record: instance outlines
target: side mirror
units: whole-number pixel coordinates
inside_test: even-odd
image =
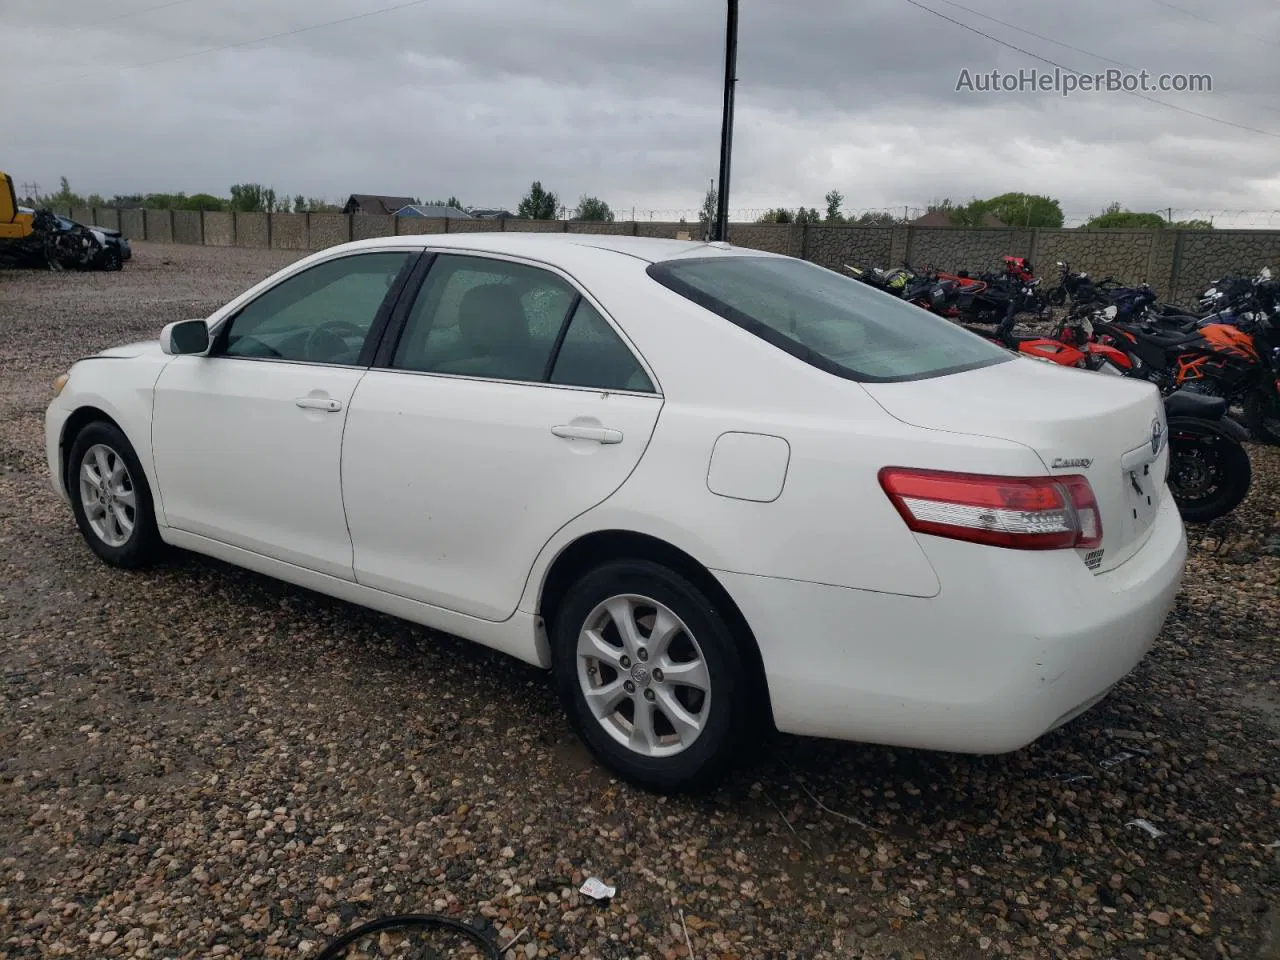
[[[201,318],[169,323],[161,330],[160,343],[163,353],[171,355],[198,355],[206,353],[211,345],[207,322]]]

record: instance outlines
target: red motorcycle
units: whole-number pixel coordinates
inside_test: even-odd
[[[1090,319],[1084,316],[1070,318],[1058,327],[1052,336],[1020,335],[1013,333],[1016,316],[1035,296],[1038,279],[1034,279],[1021,285],[1010,299],[1005,317],[995,330],[964,326],[983,337],[1031,358],[1061,365],[1096,371],[1123,373],[1133,368],[1133,361],[1128,353],[1111,345],[1094,341]]]

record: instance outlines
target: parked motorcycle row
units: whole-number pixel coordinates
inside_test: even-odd
[[[845,267],[855,278],[947,318],[988,339],[1029,358],[1104,374],[1139,377],[1155,384],[1164,396],[1170,443],[1169,485],[1184,519],[1200,523],[1226,515],[1245,498],[1253,476],[1244,440],[1280,445],[1280,284],[1266,267],[1254,276],[1222,276],[1201,293],[1194,308],[1162,302],[1150,284],[1124,285],[1111,276],[1096,280],[1060,261],[1058,283],[1045,293],[1026,258],[1005,256],[1002,272],[980,274],[915,271],[908,263],[897,269]],[[1015,335],[1016,320],[1029,314],[1042,321],[1052,318],[1054,306],[1062,310],[1048,335]]]

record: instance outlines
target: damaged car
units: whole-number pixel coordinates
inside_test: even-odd
[[[121,244],[113,241],[105,231],[87,227],[43,209],[39,210],[18,206],[11,176],[0,172],[0,267],[46,268],[52,270],[81,269],[120,269],[124,258]]]

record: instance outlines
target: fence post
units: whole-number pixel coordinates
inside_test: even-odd
[[[447,234],[450,230],[449,226],[450,218],[446,215],[444,218],[444,228],[443,232]]]
[[[170,223],[170,234],[171,242],[176,242],[176,217],[174,209],[171,207],[168,211],[168,216]]]
[[[807,220],[801,226],[800,259],[809,260],[808,254],[809,244],[809,224]]]
[[[1040,263],[1038,252],[1039,246],[1040,228],[1032,228],[1028,259],[1030,259],[1033,265]]]
[[[266,211],[266,246],[268,249],[272,248],[273,240],[273,221],[274,213],[271,211]]]

